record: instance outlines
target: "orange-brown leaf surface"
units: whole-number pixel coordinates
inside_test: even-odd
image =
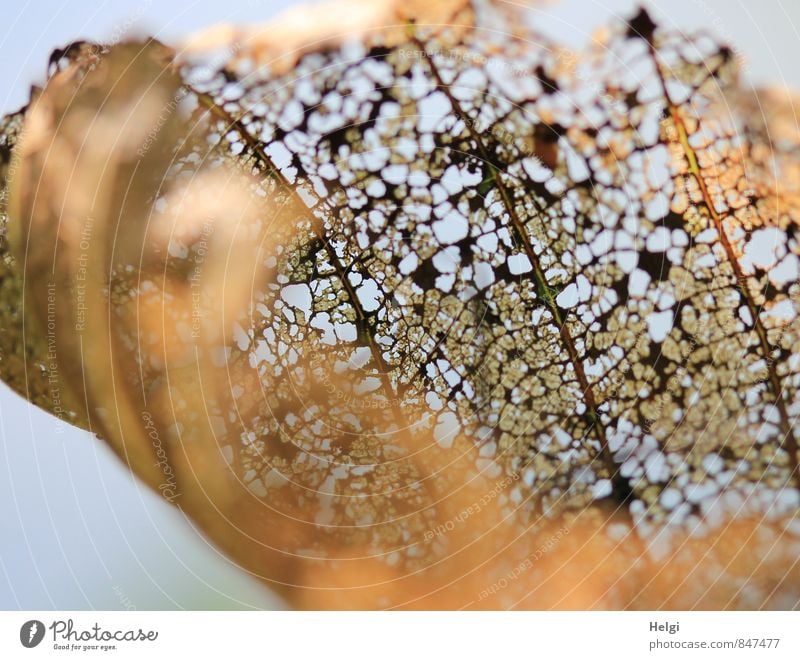
[[[341,3],[308,13],[290,13],[269,26],[214,28],[174,50],[152,40],[105,47],[79,42],[53,55],[47,85],[0,125],[3,194],[0,366],[5,381],[37,405],[98,435],[147,483],[193,518],[205,534],[246,569],[301,608],[792,608],[800,602],[798,429],[800,365],[799,137],[791,94],[744,92],[730,51],[703,34],[688,37],[657,27],[644,11],[610,30],[606,42],[573,55],[491,2]],[[326,17],[351,15],[349,31]]]

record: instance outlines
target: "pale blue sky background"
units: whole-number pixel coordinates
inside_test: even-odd
[[[0,609],[128,609],[269,608],[281,605],[267,590],[252,582],[195,532],[188,521],[156,495],[141,486],[102,444],[83,432],[60,426],[55,419],[33,407],[0,384]],[[50,51],[82,37],[105,42],[122,31],[129,36],[148,32],[167,42],[218,21],[243,22],[265,21],[294,0],[206,0],[198,3],[185,0],[28,0],[24,2],[3,0],[3,21],[0,30],[0,112],[12,111],[26,102],[30,83],[42,83]],[[800,3],[796,0],[660,0],[646,3],[662,21],[690,29],[704,25],[736,44],[748,59],[747,74],[751,81],[763,84],[788,84],[799,89]],[[633,0],[568,0],[539,4],[534,19],[555,36],[577,47],[594,28],[607,22],[616,12],[628,16],[638,3]]]

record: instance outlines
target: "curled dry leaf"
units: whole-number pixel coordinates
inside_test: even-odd
[[[54,55],[49,82],[22,111],[4,119],[0,138],[3,167],[2,372],[5,381],[36,404],[100,436],[141,478],[190,515],[217,545],[298,607],[793,607],[798,601],[798,432],[800,358],[797,131],[791,97],[773,92],[749,94],[740,88],[731,52],[702,34],[689,38],[658,28],[644,12],[609,31],[603,46],[573,56],[486,2],[358,4],[346,34],[330,29],[323,10],[318,34],[305,34],[305,19],[284,18],[280,29],[224,30],[198,38],[179,54],[153,41],[104,48],[79,43]],[[206,54],[223,49],[225,58],[212,65]]]

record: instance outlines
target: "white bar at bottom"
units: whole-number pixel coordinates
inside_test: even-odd
[[[0,612],[0,658],[97,657],[122,658],[216,658],[230,660],[249,658],[255,651],[262,658],[335,660],[435,658],[479,659],[556,657],[632,659],[653,658],[741,658],[800,659],[800,613],[794,612],[291,612],[130,612]],[[23,645],[21,637],[36,639],[40,624],[45,632],[40,642],[30,649]],[[32,634],[30,621],[37,622]]]

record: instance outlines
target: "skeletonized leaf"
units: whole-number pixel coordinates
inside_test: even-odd
[[[12,311],[3,341],[4,378],[36,403],[57,413],[46,383],[58,382],[74,422],[98,432],[147,481],[188,512],[217,544],[299,606],[385,607],[785,606],[797,598],[798,431],[800,356],[797,134],[790,97],[743,91],[731,53],[702,34],[690,39],[656,27],[643,10],[594,49],[576,55],[556,47],[489,3],[451,2],[427,10],[400,3],[375,4],[347,31],[328,30],[279,45],[269,29],[221,30],[198,37],[180,57],[155,42],[117,46],[108,52],[82,45],[63,53],[47,86],[23,113],[7,118],[2,134],[10,199],[2,295],[24,303],[32,337],[20,338],[18,313]]]

